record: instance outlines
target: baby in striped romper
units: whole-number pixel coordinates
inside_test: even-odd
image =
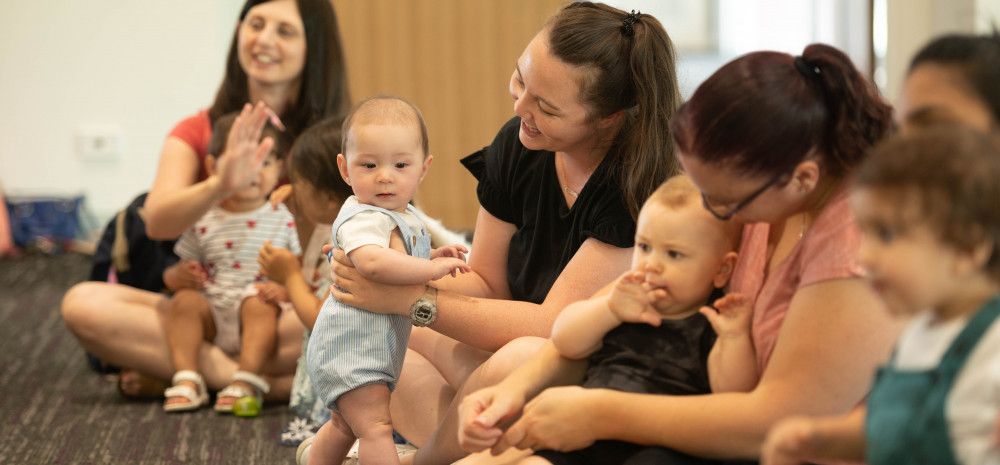
[[[463,245],[453,245],[431,250],[429,236],[410,203],[431,162],[424,122],[419,110],[410,103],[395,97],[373,97],[358,104],[344,122],[343,148],[337,159],[340,173],[355,193],[345,201],[332,227],[333,247],[342,249],[359,272],[369,279],[384,283],[403,285],[423,284],[450,274],[469,271],[464,255],[467,251]],[[329,295],[315,323],[306,354],[308,372],[317,393],[331,410],[333,418],[319,429],[307,453],[298,459],[303,463],[322,464],[341,463],[357,437],[360,442],[360,462],[370,464],[399,463],[393,439],[389,408],[390,393],[400,373],[411,327],[411,321],[405,316],[377,314],[346,305]]]

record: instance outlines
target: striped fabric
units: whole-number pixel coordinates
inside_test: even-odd
[[[217,331],[214,343],[231,355],[238,353],[240,345],[239,307],[244,297],[248,286],[263,279],[260,275],[257,260],[260,249],[265,241],[270,241],[272,245],[288,249],[295,255],[302,254],[293,217],[283,204],[274,210],[268,202],[257,209],[249,212],[233,213],[220,208],[214,208],[208,212],[190,229],[183,234],[175,246],[175,251],[180,258],[199,262],[207,272],[208,278],[203,293],[211,304],[213,316]]]
[[[392,390],[401,370],[411,327],[410,319],[406,316],[377,314],[341,303],[330,296],[324,303],[310,337],[306,357],[309,376],[316,392],[330,410],[336,410],[336,400],[346,392],[369,384],[384,383]],[[390,216],[398,227],[411,256],[430,258],[430,237],[424,228],[415,232],[403,215],[412,215],[414,208],[408,205],[407,214],[402,214],[367,205],[346,201],[333,225],[334,244],[338,247],[342,245],[336,240],[338,228],[360,212],[377,211]]]

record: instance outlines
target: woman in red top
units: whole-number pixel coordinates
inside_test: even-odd
[[[154,182],[145,204],[144,217],[149,237],[156,239],[174,239],[219,201],[253,181],[271,142],[258,143],[260,130],[270,115],[278,115],[292,137],[323,117],[346,113],[349,104],[344,63],[335,13],[329,0],[249,0],[243,5],[228,56],[224,78],[211,107],[179,122],[165,142]],[[109,283],[89,282],[76,285],[65,296],[61,307],[65,322],[86,350],[106,362],[135,370],[151,378],[168,379],[173,372],[162,328],[167,299],[160,294]],[[279,322],[279,345],[266,369],[272,380],[271,397],[286,398],[301,345],[302,325],[293,313],[286,313]],[[234,124],[226,152],[220,155],[216,175],[206,176],[203,161],[213,121],[218,117],[244,107],[243,115]],[[207,383],[214,390],[229,383],[237,364],[217,347],[206,344],[201,352],[201,364]],[[193,267],[177,266],[165,272],[165,281],[199,282],[205,277]],[[123,381],[125,391],[139,387]]]

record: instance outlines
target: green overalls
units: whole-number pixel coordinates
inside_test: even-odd
[[[866,460],[869,465],[890,465],[923,464],[949,465],[958,463],[951,443],[945,409],[949,393],[961,369],[983,335],[1000,313],[1000,297],[993,297],[974,315],[948,348],[937,367],[926,371],[914,371],[898,370],[891,365],[880,368],[867,404],[866,431]]]

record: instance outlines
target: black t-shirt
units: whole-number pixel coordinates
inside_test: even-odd
[[[643,323],[624,323],[605,334],[601,349],[591,355],[583,386],[593,388],[610,388],[627,392],[680,395],[702,394],[710,392],[707,368],[707,357],[717,337],[705,316],[697,313],[680,320],[663,319],[659,328]]]
[[[478,180],[477,194],[481,206],[495,217],[516,227],[516,231],[511,239],[507,259],[507,279],[513,299],[541,304],[557,277],[585,240],[590,237],[613,246],[625,248],[633,246],[636,225],[626,206],[623,195],[613,174],[617,161],[613,155],[606,156],[581,191],[572,209],[568,208],[556,175],[554,152],[539,150],[529,150],[522,145],[518,136],[520,119],[515,117],[505,124],[491,145],[462,159],[462,163]]]

